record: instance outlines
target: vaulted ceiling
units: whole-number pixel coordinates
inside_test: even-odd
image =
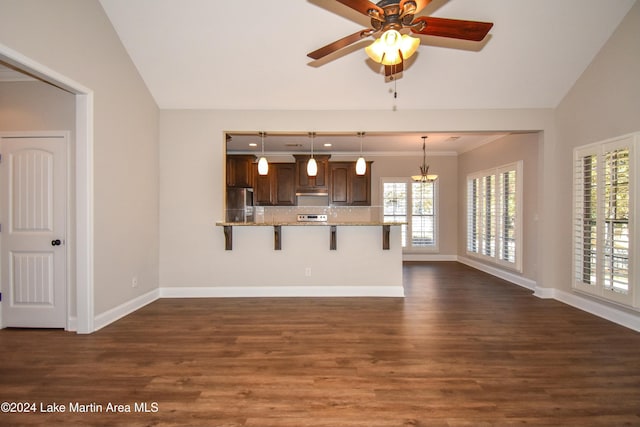
[[[310,60],[306,54],[335,40],[370,26],[368,18],[333,0],[100,0],[116,31],[160,108],[345,110],[350,109],[464,109],[487,108],[555,108],[616,28],[636,0],[433,0],[419,15],[494,22],[494,26],[485,42],[477,43],[422,36],[419,51],[407,62],[403,75],[394,82],[387,82],[375,64],[369,60],[363,48],[373,40],[366,39],[319,61]]]

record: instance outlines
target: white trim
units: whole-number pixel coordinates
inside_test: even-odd
[[[75,135],[76,161],[75,165],[76,199],[76,272],[77,318],[76,324],[78,333],[90,333],[94,331],[94,279],[93,260],[94,256],[93,227],[93,147],[94,139],[93,118],[94,114],[93,107],[94,103],[92,90],[72,80],[0,43],[0,59],[14,67],[24,71],[51,84],[76,95],[76,124]]]
[[[93,93],[76,95],[76,177],[75,181],[76,189],[76,291],[78,324],[77,333],[90,333],[95,330],[94,321],[94,183],[93,135],[94,133],[93,124],[94,113],[93,108],[94,104]]]
[[[512,283],[534,291],[533,295],[542,299],[553,299],[604,319],[639,332],[640,332],[640,316],[586,297],[554,288],[541,287],[534,281],[500,269],[483,264],[462,256],[458,256],[458,261],[471,267],[495,276]]]
[[[478,262],[470,258],[462,256],[458,256],[457,260],[461,263],[507,281],[528,289],[533,290],[537,290],[537,285],[536,281],[524,277],[518,274],[506,271],[502,269]]]
[[[161,296],[159,291],[156,287],[156,289],[124,303],[96,316],[93,323],[96,331],[102,328],[151,303],[157,300]]]
[[[248,297],[404,297],[404,288],[400,286],[268,286],[262,287],[252,286],[232,287],[160,287],[159,292],[160,298],[201,298]]]
[[[508,164],[468,174],[466,178],[465,189],[466,211],[465,221],[466,225],[466,233],[465,252],[467,256],[476,258],[512,269],[522,273],[522,261],[523,233],[522,229],[523,205],[523,161],[519,160]],[[495,207],[493,214],[496,218],[495,223],[495,235],[493,239],[495,248],[495,255],[489,255],[483,254],[480,248],[487,243],[487,231],[484,226],[478,244],[478,252],[469,251],[470,234],[469,230],[470,202],[474,205],[474,210],[480,222],[484,225],[486,213],[480,209],[480,206],[475,206],[475,199],[471,202],[469,192],[469,185],[471,181],[480,180],[488,177],[495,177],[493,190],[496,195],[494,199]],[[503,184],[501,177],[502,173],[515,171],[516,177],[516,188],[514,193],[516,197],[515,230],[515,261],[511,262],[500,258],[501,246],[500,241],[504,215],[504,199]],[[485,189],[480,187],[479,191],[484,199],[486,195]]]
[[[67,321],[67,324],[66,331],[70,331],[73,332],[77,331],[77,317],[75,316],[70,316]]]
[[[555,288],[549,288],[536,286],[534,290],[534,294],[533,295],[539,298],[544,299],[554,299],[555,292]]]
[[[600,298],[629,307],[640,308],[640,288],[637,284],[636,275],[636,267],[638,258],[637,247],[637,239],[630,238],[628,250],[628,293],[615,292],[605,286],[605,257],[607,241],[605,234],[605,206],[606,202],[605,195],[608,190],[605,180],[606,158],[607,154],[620,149],[628,149],[629,161],[629,206],[628,229],[629,236],[637,236],[638,218],[635,214],[639,205],[640,174],[638,173],[638,150],[640,150],[640,132],[638,132],[574,148],[573,153],[572,176],[573,195],[572,214],[572,248],[572,289]],[[582,224],[584,217],[584,167],[583,160],[585,156],[596,156],[595,176],[597,180],[596,189],[597,194],[595,202],[596,212],[595,216],[597,239],[593,247],[596,255],[594,283],[584,283],[581,277],[585,255],[581,252],[584,238]]]
[[[539,297],[553,299],[599,317],[636,331],[640,333],[640,316],[629,313],[617,308],[580,295],[553,288],[538,288],[534,294]]]

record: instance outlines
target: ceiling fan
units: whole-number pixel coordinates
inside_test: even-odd
[[[411,37],[406,33],[411,32],[416,34],[436,36],[473,41],[482,41],[494,24],[492,23],[421,16],[414,16],[427,6],[432,0],[381,0],[375,4],[367,0],[336,0],[341,3],[369,17],[373,28],[364,29],[333,42],[306,55],[311,58],[317,60],[337,51],[367,37],[380,35],[372,45],[368,46],[365,50],[371,59],[385,66],[385,76],[392,76],[403,71],[403,64],[417,49],[421,39]]]

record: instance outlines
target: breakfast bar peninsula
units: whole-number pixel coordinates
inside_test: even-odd
[[[245,292],[252,296],[365,297],[403,297],[401,228],[402,223],[381,221],[380,209],[376,207],[325,207],[319,208],[295,206],[286,208],[280,207],[254,207],[255,211],[238,221],[227,221],[238,217],[227,214],[227,220],[215,223],[223,232],[226,262],[238,264],[237,280],[242,286],[234,293]]]

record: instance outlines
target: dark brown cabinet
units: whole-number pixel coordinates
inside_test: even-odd
[[[316,177],[311,177],[307,175],[307,163],[311,156],[309,155],[294,155],[296,168],[296,191],[302,193],[328,193],[328,181],[329,173],[328,169],[330,155],[313,155],[318,167],[318,171]]]
[[[226,159],[226,183],[228,187],[253,187],[253,175],[255,160],[255,156],[251,155],[228,155]]]
[[[254,206],[296,206],[296,193],[328,193],[330,205],[339,206],[371,206],[371,170],[372,162],[367,162],[367,170],[365,175],[360,176],[355,173],[355,162],[329,162],[330,155],[322,155],[314,156],[318,165],[318,173],[316,177],[308,177],[306,168],[310,155],[294,155],[296,163],[269,163],[269,175],[262,176],[258,174],[255,156],[251,155],[228,155],[226,161],[226,178],[228,187],[254,187]]]
[[[371,172],[372,162],[367,162],[367,169],[365,175],[357,175],[355,171],[355,162],[329,162],[329,169],[330,182],[329,187],[329,201],[331,205],[340,206],[369,206],[371,203]]]
[[[295,205],[295,177],[296,169],[294,163],[271,163],[269,166],[269,174],[264,176],[257,174],[257,166],[255,166],[254,193],[254,204],[257,206],[291,206]]]

